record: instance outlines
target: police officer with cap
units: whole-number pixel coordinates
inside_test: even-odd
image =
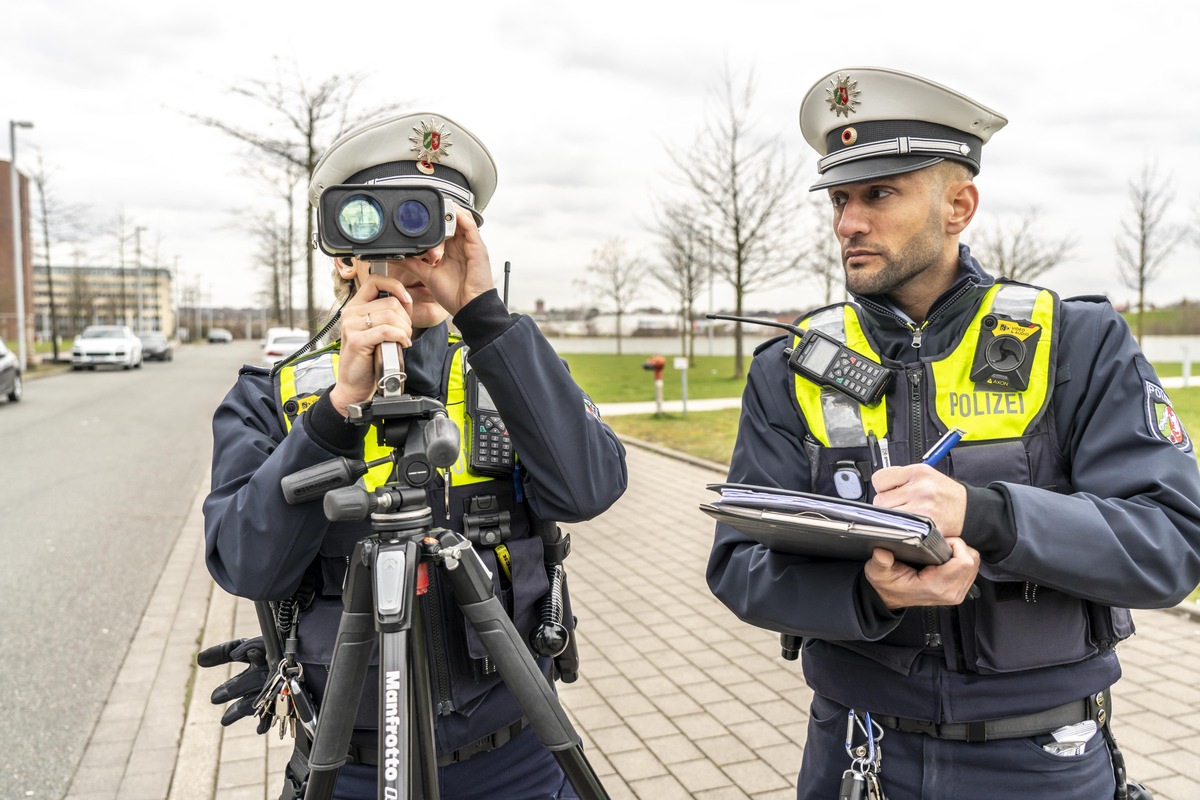
[[[845,497],[848,478],[862,501],[927,516],[950,544],[950,557],[940,565],[915,567],[878,548],[866,563],[798,556],[769,550],[728,525],[718,523],[707,575],[711,590],[743,620],[800,639],[803,673],[814,691],[797,797],[827,800],[843,792],[880,790],[890,799],[1114,797],[1116,777],[1107,749],[1113,686],[1121,676],[1115,645],[1135,632],[1129,608],[1170,607],[1200,584],[1200,481],[1193,446],[1155,372],[1104,297],[1061,298],[1047,289],[992,278],[959,239],[978,209],[981,151],[1006,118],[945,85],[890,69],[851,67],[824,76],[807,92],[800,109],[801,132],[819,156],[816,189],[827,192],[851,301],[806,313],[796,324],[827,334],[888,370],[892,381],[880,400],[870,405],[790,371],[787,354],[800,340],[782,336],[758,348],[749,374],[729,482]],[[931,445],[952,431],[962,440],[934,465],[923,463]]]
[[[496,167],[484,144],[462,125],[438,113],[411,113],[364,125],[339,138],[317,164],[309,193],[315,207],[326,188],[337,185],[434,187],[456,216],[452,236],[423,252],[386,261],[386,275],[371,272],[371,263],[348,255],[334,258],[335,291],[342,300],[339,338],[331,346],[285,363],[275,373],[247,365],[215,414],[211,492],[204,504],[207,565],[216,583],[235,596],[274,601],[297,612],[295,659],[320,714],[348,711],[321,708],[349,558],[356,542],[372,533],[369,520],[329,522],[319,503],[287,504],[280,479],[337,457],[371,460],[385,454],[371,427],[351,424],[349,407],[372,400],[378,377],[376,355],[382,343],[398,343],[404,350],[405,394],[439,399],[462,432],[460,461],[427,484],[427,499],[435,525],[460,532],[485,522],[490,535],[476,545],[520,634],[528,641],[548,590],[547,555],[554,545],[542,534],[544,523],[585,520],[604,512],[625,490],[624,449],[530,317],[508,312],[493,283],[492,268],[478,225],[496,187]],[[550,752],[542,746],[511,693],[485,658],[487,652],[455,605],[447,584],[434,572],[422,605],[427,633],[441,796],[459,798],[551,798],[576,796]],[[464,403],[469,370],[485,388],[506,427],[517,456],[507,474],[485,474],[470,465]],[[378,677],[372,666],[357,713],[348,761],[339,773],[335,797],[376,796]],[[244,660],[251,667],[214,693],[214,702],[234,701],[224,718],[225,725],[248,713],[269,672],[258,639],[227,643],[200,654],[202,666]],[[287,773],[283,797],[302,795],[310,743],[301,731]],[[360,482],[371,490],[389,479],[390,464],[370,470]],[[554,673],[550,658],[538,660],[548,678]]]

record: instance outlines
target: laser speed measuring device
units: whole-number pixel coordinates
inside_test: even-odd
[[[335,185],[324,190],[319,200],[317,243],[323,252],[331,256],[351,255],[366,260],[384,260],[422,253],[438,245],[455,233],[456,220],[454,207],[438,189],[424,186],[393,186],[373,184],[369,185]]]

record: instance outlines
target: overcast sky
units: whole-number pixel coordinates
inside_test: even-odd
[[[27,174],[41,155],[59,201],[89,205],[95,222],[110,224],[120,212],[141,227],[143,256],[179,270],[217,304],[252,306],[263,283],[250,236],[238,228],[236,210],[279,206],[264,181],[246,176],[246,146],[188,118],[187,113],[224,118],[246,128],[266,131],[272,115],[229,90],[248,78],[298,75],[312,86],[334,75],[362,74],[352,109],[398,103],[445,114],[479,134],[499,164],[499,185],[483,230],[499,281],[504,261],[512,261],[511,306],[528,310],[538,298],[555,308],[581,304],[577,285],[599,244],[620,235],[633,255],[660,260],[647,226],[674,173],[666,149],[689,147],[704,122],[725,69],[755,81],[754,131],[759,137],[778,136],[791,159],[802,160],[805,187],[815,174],[815,158],[799,134],[798,105],[809,87],[828,72],[848,66],[882,66],[915,72],[959,90],[1010,119],[984,149],[979,222],[1016,219],[1031,206],[1041,210],[1037,229],[1045,238],[1075,237],[1075,257],[1041,279],[1064,295],[1104,292],[1120,303],[1133,295],[1118,282],[1114,240],[1129,209],[1128,184],[1151,161],[1171,183],[1177,200],[1169,219],[1180,223],[1200,219],[1200,10],[1185,2],[1093,4],[1030,2],[924,5],[864,2],[561,2],[347,3],[259,0],[148,3],[129,0],[32,0],[7,4],[0,35],[0,120],[29,120],[36,127],[18,131],[18,164]],[[1159,303],[1200,296],[1200,251],[1190,244],[1179,247],[1148,295]],[[797,283],[748,298],[751,307],[804,307],[822,301],[815,286]],[[109,234],[87,244],[84,263],[115,263],[115,238]],[[327,261],[319,255],[317,285],[328,285]],[[55,250],[55,263],[72,263],[70,247]],[[717,286],[716,306],[730,303],[731,291]]]

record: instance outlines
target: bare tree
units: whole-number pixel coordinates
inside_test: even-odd
[[[777,137],[762,141],[753,140],[750,109],[753,103],[753,75],[748,78],[741,89],[735,89],[732,76],[726,71],[718,106],[689,151],[667,150],[669,155],[694,197],[704,219],[711,223],[718,260],[714,267],[734,288],[736,315],[742,315],[746,295],[797,269],[802,259],[792,228],[799,203],[795,193],[799,167],[791,166]],[[745,375],[741,323],[735,325],[735,378]]]
[[[1166,258],[1187,234],[1187,228],[1166,222],[1164,216],[1174,199],[1170,178],[1160,182],[1155,164],[1146,163],[1139,179],[1129,181],[1129,196],[1132,207],[1129,213],[1122,222],[1122,232],[1115,240],[1120,278],[1123,285],[1137,292],[1137,339],[1140,344],[1142,337],[1146,287],[1160,275]]]
[[[361,75],[331,76],[311,88],[296,68],[288,80],[277,74],[273,80],[249,79],[230,87],[230,91],[243,96],[265,107],[283,122],[283,134],[268,124],[266,133],[242,127],[224,119],[188,114],[192,119],[223,132],[305,177],[305,187],[310,182],[319,155],[338,136],[362,121],[395,109],[396,104],[380,107],[351,119],[348,113],[354,92],[363,79]],[[310,331],[315,332],[317,321],[314,294],[314,253],[312,247],[315,220],[306,201],[302,206],[306,211],[305,243],[306,267],[306,310]],[[293,208],[289,199],[289,212]]]
[[[687,355],[690,364],[694,365],[694,307],[699,294],[709,277],[711,265],[705,254],[707,250],[707,234],[697,227],[692,209],[681,203],[667,203],[663,205],[656,232],[660,240],[660,249],[664,263],[650,268],[650,275],[673,294],[679,304],[681,323],[681,352]]]
[[[1040,236],[1035,229],[1040,212],[1037,207],[1029,207],[1015,225],[1008,221],[993,221],[981,226],[972,242],[972,252],[989,273],[1016,281],[1029,283],[1064,261],[1069,260],[1077,244],[1072,236],[1052,240]]]
[[[70,334],[74,336],[94,319],[96,310],[96,295],[90,288],[81,269],[81,262],[84,254],[82,249],[75,247],[72,252],[74,264],[70,283],[68,287],[67,303],[70,322]]]
[[[293,310],[289,306],[292,300],[287,260],[289,256],[291,231],[286,223],[280,223],[276,213],[265,212],[241,219],[258,244],[256,258],[265,275],[263,296],[267,299],[264,305],[270,306],[270,319],[276,324],[294,327]]]
[[[616,342],[618,355],[622,354],[622,319],[636,297],[646,274],[645,264],[638,258],[626,258],[624,250],[624,244],[621,238],[615,237],[606,241],[594,251],[588,277],[579,282],[584,289],[593,291],[614,308],[616,319]]]
[[[823,300],[819,303],[808,304],[809,308],[827,305],[833,302],[834,288],[841,283],[843,287],[842,293],[844,297],[844,273],[840,248],[832,226],[832,209],[827,195],[823,192],[811,193],[804,205],[808,221],[808,236],[809,248],[803,255],[803,268],[821,287]]]
[[[39,202],[35,212],[34,224],[40,229],[42,242],[34,257],[41,260],[45,270],[48,292],[50,337],[52,342],[54,362],[59,359],[58,314],[52,268],[52,244],[57,243],[79,242],[86,237],[86,205],[62,203],[51,188],[51,176],[39,154],[37,161],[37,170],[30,176],[38,192]]]

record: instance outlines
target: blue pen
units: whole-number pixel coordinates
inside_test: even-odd
[[[963,430],[956,428],[952,428],[944,435],[926,452],[922,458],[922,463],[929,466],[934,466],[958,443],[965,434]]]

